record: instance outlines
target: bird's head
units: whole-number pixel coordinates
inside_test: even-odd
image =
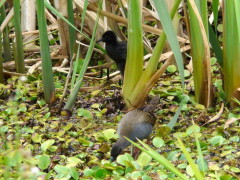
[[[122,152],[122,147],[116,144],[114,144],[111,150],[111,155],[110,160],[112,161],[116,160],[117,156]]]
[[[117,38],[116,34],[112,31],[107,31],[101,36],[103,37],[96,42],[114,43],[117,42]]]

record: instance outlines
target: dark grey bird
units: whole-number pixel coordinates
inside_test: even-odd
[[[142,140],[143,139],[147,139],[151,133],[156,120],[155,116],[153,114],[153,110],[154,112],[156,106],[159,102],[159,96],[155,96],[150,102],[148,105],[140,109],[136,109],[125,114],[121,120],[118,126],[118,130],[119,138],[117,142],[112,146],[111,153],[111,160],[115,160],[120,153],[121,153],[123,149],[130,145],[130,142],[125,139],[124,137],[126,137],[132,140],[132,141],[136,141],[138,139]]]
[[[101,41],[106,43],[106,51],[108,56],[116,63],[118,70],[120,70],[121,75],[124,76],[125,64],[126,64],[127,48],[127,43],[125,42],[118,41],[117,38],[116,34],[112,31],[106,31],[102,36],[102,38],[96,42],[101,42]]]

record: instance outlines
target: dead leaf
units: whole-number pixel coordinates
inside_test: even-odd
[[[204,124],[204,125],[209,123],[217,121],[221,116],[223,112],[224,107],[224,103],[222,103],[221,106],[221,108],[219,112],[212,118]]]
[[[229,119],[228,119],[225,124],[224,127],[224,129],[228,128],[230,124],[234,123],[236,121],[240,120],[240,118],[237,118],[233,117]]]

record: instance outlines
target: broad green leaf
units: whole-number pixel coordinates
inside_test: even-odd
[[[216,146],[221,145],[225,142],[226,139],[221,136],[216,136],[212,137],[212,138],[208,140],[211,144],[212,145]]]
[[[68,167],[74,167],[83,162],[83,161],[76,157],[69,157],[67,160]]]
[[[60,165],[56,165],[54,168],[54,169],[57,173],[62,175],[62,177],[63,177],[69,174],[69,170],[66,166]]]
[[[200,127],[197,125],[193,125],[189,127],[188,127],[186,132],[189,136],[190,135],[194,133],[199,133],[200,131]]]
[[[67,131],[71,129],[73,125],[72,123],[68,123],[65,127],[62,128],[66,131]]]
[[[165,145],[165,144],[164,140],[160,137],[155,137],[153,140],[153,145],[158,148],[159,148]]]
[[[83,108],[81,108],[77,110],[78,112],[78,116],[79,116],[89,119],[93,119],[93,115],[91,111],[90,113],[90,111]]]
[[[43,170],[47,169],[50,164],[51,161],[49,156],[47,155],[43,155],[39,158],[38,167],[42,170]]]
[[[35,143],[40,143],[42,139],[40,135],[38,133],[34,133],[32,136],[32,141]]]
[[[107,174],[107,170],[105,169],[99,169],[95,172],[94,177],[101,179],[104,179],[105,178]]]
[[[177,68],[175,65],[170,65],[167,67],[167,71],[171,73],[172,73],[176,72]]]
[[[71,176],[72,177],[76,180],[80,179],[79,178],[79,173],[75,167],[71,167],[70,169],[69,167],[69,171]]]
[[[106,129],[108,130],[104,130],[103,133],[104,136],[107,141],[108,141],[114,137],[115,137],[116,130],[114,129]]]
[[[48,148],[49,150],[49,147],[53,145],[55,142],[55,140],[48,140],[44,142],[41,144],[41,150],[45,152]]]
[[[93,176],[94,172],[92,169],[85,169],[84,172],[84,176],[88,176],[86,177],[90,176],[89,177]]]
[[[146,166],[150,163],[152,159],[149,155],[144,152],[142,152],[139,156],[137,160],[138,163],[141,167],[145,167]]]

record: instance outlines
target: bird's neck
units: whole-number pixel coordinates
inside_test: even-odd
[[[116,40],[113,40],[109,41],[105,44],[112,46],[116,46],[118,43],[118,41]]]
[[[121,149],[124,149],[131,144],[130,143],[130,142],[125,139],[124,137],[120,137],[119,140],[114,144],[121,147],[123,148]]]

